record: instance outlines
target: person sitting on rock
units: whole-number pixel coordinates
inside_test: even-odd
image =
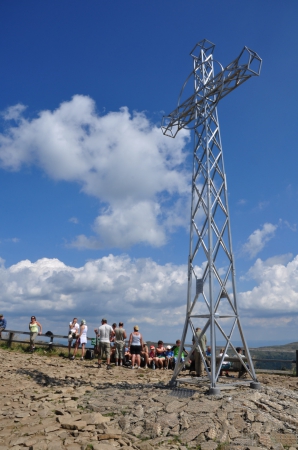
[[[176,345],[173,346],[172,349],[174,356],[174,361],[175,365],[176,365],[178,358],[181,342],[182,341],[178,339],[177,341],[176,339]],[[180,362],[184,362],[185,358],[186,354],[187,356],[187,352],[184,347],[183,350],[181,354],[181,357]]]
[[[231,367],[231,363],[229,361],[225,361],[225,358],[221,366],[220,372],[220,376],[224,375],[223,374],[223,371],[226,371],[225,376],[229,377],[230,376],[228,371]],[[224,356],[224,358],[229,357],[229,355],[225,353],[225,355],[224,352],[224,348],[221,348],[219,355],[220,359],[221,358]]]
[[[148,361],[148,365],[152,367],[152,369],[155,369],[155,364],[156,350],[154,345],[151,345],[150,348],[149,356]]]
[[[238,375],[238,379],[239,378],[246,376],[247,372],[245,368],[241,362],[239,361],[235,363],[233,363],[233,368],[239,371]],[[237,357],[245,358],[244,354],[243,356],[243,351],[241,347],[236,347]],[[250,367],[246,364],[244,365],[248,368]]]
[[[166,368],[169,369],[173,369],[174,367],[174,353],[170,344],[166,348],[165,356],[166,358]]]
[[[144,366],[145,370],[146,369],[148,368],[149,360],[149,355],[147,343],[143,341],[143,343],[141,351],[141,366]]]
[[[159,340],[156,349],[156,353],[155,362],[156,368],[162,369],[165,368],[166,357],[165,356],[166,349],[164,346],[163,341]]]

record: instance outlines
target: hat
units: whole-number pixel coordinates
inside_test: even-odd
[[[155,349],[154,345],[152,345],[151,344],[150,349]]]
[[[134,329],[138,331],[139,329],[138,325],[136,325],[135,324]]]
[[[86,324],[86,320],[82,319],[81,322],[81,324],[85,325]]]
[[[102,319],[103,322],[107,322],[107,319],[105,318]]]
[[[169,350],[172,348],[169,344],[166,348]]]

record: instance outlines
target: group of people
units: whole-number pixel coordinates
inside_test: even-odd
[[[103,356],[106,358],[106,368],[111,369],[111,360],[118,366],[128,366],[132,369],[137,369],[141,367],[156,369],[173,369],[178,361],[181,342],[178,338],[174,346],[169,345],[165,347],[163,341],[159,340],[156,347],[152,344],[149,349],[140,332],[138,325],[135,325],[129,336],[128,343],[126,347],[127,334],[124,328],[123,322],[115,323],[111,326],[107,323],[107,319],[103,318],[99,327],[94,330],[96,337],[96,343],[94,350],[98,357],[98,368],[102,367]],[[68,337],[68,357],[74,361],[80,346],[82,350],[81,355],[81,360],[85,359],[88,328],[86,320],[82,319],[79,325],[77,317],[73,319],[69,324]],[[199,343],[202,353],[196,348],[189,363],[198,376],[203,376],[205,364],[210,365],[211,347],[207,347],[207,339],[205,334],[203,334],[201,328],[196,328],[192,343]],[[30,351],[35,351],[35,340],[37,336],[42,334],[42,326],[37,320],[35,316],[31,316],[29,324],[30,338]],[[226,376],[230,376],[229,371],[232,367],[231,361],[225,360],[229,356],[224,353],[224,348],[222,348],[218,356],[223,359],[219,375],[223,375],[224,371]],[[0,314],[0,339],[2,332],[7,328],[7,322],[3,314]],[[242,376],[246,371],[244,364],[238,363],[239,376]],[[183,363],[188,352],[183,347],[179,360]],[[241,347],[237,347],[236,351],[241,358],[245,357],[243,356]],[[73,354],[71,356],[71,350],[74,346]]]

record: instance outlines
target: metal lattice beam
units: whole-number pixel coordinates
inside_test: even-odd
[[[199,352],[204,361],[205,367],[210,383],[209,392],[215,394],[219,392],[217,382],[222,361],[216,365],[216,344],[218,337],[225,342],[225,352],[232,349],[236,353],[232,338],[237,328],[244,347],[248,364],[248,368],[239,355],[239,360],[253,380],[253,384],[258,384],[250,354],[242,329],[238,312],[234,261],[228,204],[227,187],[217,109],[217,105],[220,100],[250,78],[260,74],[262,60],[255,52],[245,47],[237,58],[225,68],[219,63],[219,71],[215,75],[213,55],[215,45],[205,39],[197,44],[191,52],[194,68],[183,87],[179,99],[177,108],[162,120],[162,130],[165,135],[173,137],[183,128],[193,128],[194,141],[191,208],[186,318],[181,340],[181,346],[177,361],[180,361],[182,351],[189,328],[193,336],[194,342],[186,361],[191,358],[195,350]],[[207,371],[207,366],[199,337],[210,330],[211,346],[211,370]],[[183,102],[180,101],[186,85],[191,79],[194,84],[194,93]],[[198,319],[206,321],[200,336],[196,335],[194,322]],[[174,385],[184,363],[177,363],[171,382]]]

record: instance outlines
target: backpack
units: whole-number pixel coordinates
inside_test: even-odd
[[[92,360],[93,358],[94,360],[94,350],[92,349],[87,349],[86,352],[85,358],[88,359]]]

